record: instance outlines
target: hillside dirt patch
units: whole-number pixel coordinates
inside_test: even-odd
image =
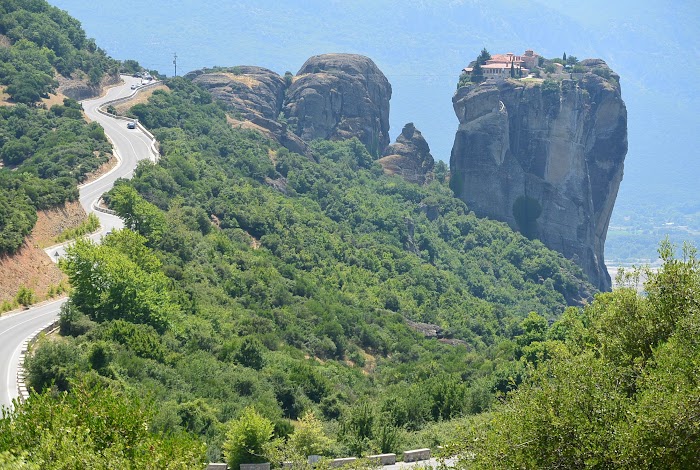
[[[87,216],[79,201],[75,201],[66,203],[60,206],[47,210],[37,211],[37,222],[30,236],[31,241],[40,247],[51,246],[57,236],[69,229],[75,228],[85,221]]]
[[[10,101],[10,97],[6,92],[6,86],[4,86],[0,85],[0,106],[14,106],[14,103]]]
[[[55,105],[63,105],[65,100],[66,96],[59,92],[55,94],[50,93],[48,98],[41,99],[41,103],[48,109]]]
[[[277,138],[275,136],[271,131],[248,120],[239,120],[234,118],[227,114],[227,122],[232,128],[236,129],[251,130],[262,134],[269,139],[274,140]]]
[[[157,86],[149,88],[136,94],[132,99],[128,101],[115,106],[118,115],[126,115],[130,110],[134,106],[138,104],[145,104],[155,91],[159,90],[170,91],[170,89],[165,85],[157,85]]]
[[[50,245],[55,237],[68,229],[76,227],[86,219],[86,214],[79,202],[75,201],[49,210],[39,211],[36,225],[18,252],[12,255],[0,256],[0,304],[4,301],[12,302],[21,286],[28,287],[34,291],[39,301],[46,299],[50,289],[62,283],[67,286],[67,278],[43,250],[42,246]]]
[[[29,237],[20,249],[13,255],[0,256],[0,303],[7,301],[11,303],[15,298],[20,287],[24,286],[33,290],[38,301],[46,299],[50,288],[61,283],[67,284],[67,279],[57,266],[35,242]]]
[[[232,80],[245,85],[251,88],[258,86],[261,82],[251,76],[242,74],[241,75],[237,75],[233,73],[224,73],[223,75]]]

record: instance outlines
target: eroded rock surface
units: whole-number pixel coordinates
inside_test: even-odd
[[[273,71],[258,66],[238,66],[214,71],[198,71],[192,72],[185,77],[208,89],[214,98],[228,104],[245,118],[250,120],[260,117],[272,120],[276,120],[283,105],[286,85],[284,79]]]
[[[384,148],[389,144],[389,101],[391,97],[391,86],[384,75],[372,60],[364,56],[353,54],[325,54],[312,57],[304,63],[287,92],[284,114],[294,132],[305,141],[320,139],[341,140],[357,137],[373,155],[379,156]]]
[[[187,78],[207,89],[214,98],[228,104],[232,109],[231,124],[244,128],[258,131],[275,140],[293,152],[309,156],[310,152],[308,145],[301,139],[288,129],[284,121],[277,121],[284,104],[287,83],[284,78],[272,71],[261,67],[253,66],[237,66],[230,68],[220,69],[211,71],[205,70],[194,71],[186,75]]]
[[[119,75],[105,75],[99,85],[92,85],[88,83],[87,79],[83,78],[67,78],[60,75],[56,75],[59,85],[56,92],[77,101],[94,98],[101,95],[105,88],[120,83],[121,79]]]
[[[491,81],[459,88],[453,99],[454,110],[460,122],[450,159],[451,185],[456,194],[478,215],[503,221],[530,238],[537,238],[550,248],[559,251],[579,265],[598,289],[610,290],[611,282],[604,263],[604,244],[611,214],[623,173],[624,161],[627,151],[627,111],[621,96],[618,76],[608,69],[601,59],[581,61],[588,71],[576,80],[528,82],[516,80]],[[592,72],[595,67],[597,72],[610,77],[606,79]]]
[[[416,129],[413,123],[408,123],[404,127],[400,135],[397,137],[396,142],[390,145],[384,150],[382,158],[378,160],[384,169],[385,173],[399,175],[408,181],[420,184],[425,184],[427,176],[433,169],[435,163],[430,151],[428,143],[423,137],[419,130]]]

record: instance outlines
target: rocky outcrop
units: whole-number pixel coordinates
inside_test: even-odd
[[[275,140],[291,151],[300,154],[310,156],[311,151],[305,142],[288,129],[284,121],[277,121],[284,104],[287,83],[284,78],[272,71],[261,67],[253,66],[238,66],[230,68],[211,70],[199,70],[189,73],[185,77],[202,86],[210,92],[214,98],[229,105],[232,109],[231,124],[244,128],[258,131]]]
[[[227,104],[232,108],[231,123],[241,127],[257,130],[276,140],[291,151],[309,156],[311,152],[307,143],[315,139],[341,140],[356,137],[377,157],[389,143],[389,102],[391,95],[391,87],[387,79],[370,58],[359,55],[349,54],[326,54],[313,57],[307,60],[295,78],[290,75],[283,77],[265,68],[250,66],[241,66],[212,70],[201,70],[189,73],[185,77],[209,90],[214,98]]]
[[[611,284],[604,262],[604,244],[611,214],[623,173],[624,159],[627,152],[627,112],[620,93],[619,78],[600,60],[582,61],[587,73],[579,74],[579,80],[526,82],[517,80],[491,81],[459,88],[453,99],[454,110],[460,122],[450,159],[451,185],[456,194],[478,215],[503,221],[530,238],[537,238],[550,248],[559,251],[578,264],[600,290],[610,290]]]
[[[435,162],[430,152],[429,145],[423,137],[419,130],[416,129],[413,123],[408,123],[404,127],[401,133],[397,138],[396,142],[388,146],[384,151],[383,156],[378,162],[387,174],[398,175],[410,182],[421,184],[426,183],[426,177],[433,169]]]
[[[57,74],[57,80],[59,84],[56,92],[77,101],[94,98],[100,96],[105,88],[115,85],[121,82],[120,75],[105,75],[99,85],[92,85],[84,78],[67,78]]]
[[[356,137],[364,144],[373,155],[379,156],[384,148],[389,144],[389,101],[391,97],[391,87],[387,79],[371,59],[360,55],[350,54],[323,54],[308,59],[299,71],[288,90],[283,112],[290,126],[299,137],[308,142],[315,139],[341,140]]]
[[[232,68],[218,69],[214,71],[200,70],[188,73],[185,77],[209,90],[213,97],[229,105],[244,118],[250,120],[257,118],[276,120],[283,105],[286,86],[284,79],[273,71],[258,66],[237,66]]]

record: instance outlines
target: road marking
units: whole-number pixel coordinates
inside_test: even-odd
[[[15,387],[11,387],[12,374],[13,365],[17,364],[17,361],[19,357],[19,352],[25,340],[22,340],[14,351],[10,358],[8,365],[6,383],[7,384],[6,395],[9,398],[8,403],[12,402],[11,390]],[[0,333],[0,337],[1,337],[17,327],[27,323],[35,321],[38,319],[47,315],[54,315],[56,312],[52,310],[45,313],[40,314],[27,320],[20,322],[9,328],[1,332]],[[38,329],[44,328],[51,323],[47,323]]]
[[[126,133],[119,124],[121,121],[99,113],[98,108],[110,101],[134,95],[141,90],[129,90],[128,88],[133,80],[124,80],[124,84],[110,88],[104,96],[82,102],[84,111],[89,119],[94,122],[98,122],[104,129],[113,147],[115,156],[118,160],[117,166],[96,180],[79,187],[80,193],[87,193],[82,195],[81,200],[88,199],[92,202],[96,200],[95,196],[99,191],[98,198],[104,193],[104,186],[95,184],[118,170],[123,170],[124,166],[134,164],[134,169],[139,160],[139,156],[132,141],[144,143],[144,138],[149,141],[145,145],[146,149],[144,159],[150,159],[152,154],[149,145],[153,145],[154,140],[149,139],[147,135],[139,129],[135,132]],[[8,333],[20,326],[30,322],[37,321],[43,317],[56,314],[62,304],[66,299],[57,300],[55,306],[50,303],[32,308],[32,318],[20,322],[1,332],[0,336],[9,336]],[[22,345],[31,335],[21,341],[13,353],[7,365],[8,369],[6,381],[8,388],[5,393],[9,399],[8,404],[12,399],[12,393],[18,392],[10,386],[13,368],[17,369],[22,366],[18,362]],[[108,133],[118,140],[125,139],[132,151],[136,162],[125,162],[123,156],[119,151],[113,138]],[[0,321],[10,318],[25,312],[19,312],[0,317]],[[47,307],[51,310],[34,315],[37,309]],[[128,170],[123,176],[133,175],[133,170]],[[88,212],[93,212],[91,203],[88,208]]]

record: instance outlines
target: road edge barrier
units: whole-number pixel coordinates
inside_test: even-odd
[[[29,390],[26,383],[26,371],[24,366],[26,357],[31,346],[35,344],[41,334],[50,334],[58,330],[58,324],[59,320],[54,320],[48,325],[32,333],[22,344],[19,357],[17,371],[17,384],[18,398],[20,402],[26,401],[29,396]],[[133,93],[125,97],[107,101],[98,107],[97,111],[101,114],[120,120],[127,121],[134,121],[133,119],[108,113],[104,108],[108,106],[127,102],[139,93],[143,91],[160,85],[163,82],[158,80],[136,88]],[[139,122],[135,120],[137,127],[148,137],[151,142],[150,149],[154,162],[158,161],[160,155],[158,143],[154,135]],[[113,210],[101,207],[100,208],[101,198],[93,204],[93,209],[102,212],[114,215],[117,215]]]
[[[157,79],[156,81],[138,87],[128,96],[107,101],[96,108],[99,113],[112,118],[128,122],[132,121],[136,123],[136,125],[151,141],[150,150],[153,157],[153,161],[157,162],[160,156],[159,145],[154,135],[137,120],[124,116],[115,115],[106,111],[105,107],[126,103],[139,93],[148,89],[153,88],[164,83]]]
[[[19,401],[23,402],[27,400],[29,396],[29,390],[26,384],[26,371],[24,367],[25,360],[31,346],[37,342],[41,334],[50,334],[58,330],[59,326],[58,327],[59,320],[57,319],[46,326],[37,330],[22,343],[18,364],[17,375],[17,388]]]

